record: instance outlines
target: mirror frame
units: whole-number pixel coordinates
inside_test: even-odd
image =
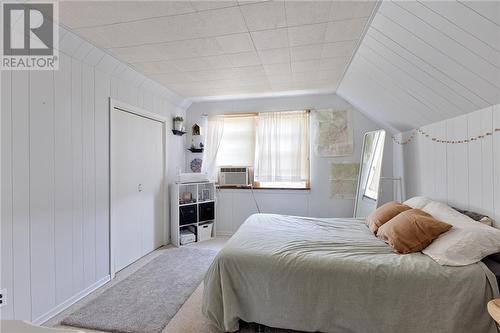
[[[384,141],[384,146],[382,150],[382,159],[381,163],[383,164],[385,149],[385,142],[387,135],[387,131],[383,129],[379,129],[372,131],[366,132],[363,137],[363,143],[361,153],[360,164],[359,168],[357,186],[355,200],[354,205],[353,218],[362,218],[355,215],[356,214],[358,206],[360,187],[362,179],[361,179],[363,168],[362,170],[363,162],[363,158],[365,149],[366,141],[367,136],[373,133],[381,132],[385,132]],[[377,205],[380,198],[380,182],[379,184],[378,191],[377,200],[375,200]],[[382,171],[379,179],[379,183],[383,177]]]

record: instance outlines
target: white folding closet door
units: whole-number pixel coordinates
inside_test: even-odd
[[[163,176],[163,159],[163,126],[161,122],[120,110],[114,108],[111,115],[111,194],[113,237],[114,270],[119,271],[141,257],[162,245],[163,241]]]

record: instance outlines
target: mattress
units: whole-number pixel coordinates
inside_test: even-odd
[[[206,275],[202,311],[213,324],[223,331],[237,331],[239,320],[258,323],[268,326],[312,332],[316,331],[327,332],[415,333],[432,332],[468,333],[472,332],[491,333],[497,332],[496,326],[485,310],[485,304],[492,298],[498,296],[498,288],[493,274],[482,262],[462,267],[441,266],[428,257],[420,253],[401,255],[394,253],[391,248],[372,234],[362,220],[352,219],[319,219],[266,214],[256,214],[247,220],[219,253]]]
[[[496,254],[492,255],[485,258],[482,261],[495,276],[496,277],[497,285],[500,286],[500,252]]]

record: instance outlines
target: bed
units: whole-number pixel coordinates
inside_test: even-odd
[[[203,313],[220,330],[231,332],[239,329],[239,320],[257,323],[272,327],[311,332],[431,333],[445,332],[454,333],[497,333],[496,327],[486,310],[486,302],[498,295],[498,286],[494,275],[482,262],[462,267],[441,266],[425,255],[418,253],[403,255],[395,254],[390,247],[373,235],[363,221],[358,219],[320,219],[267,214],[257,214],[249,217],[220,252],[209,269],[204,282]]]

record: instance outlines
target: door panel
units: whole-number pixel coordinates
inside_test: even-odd
[[[141,194],[143,202],[142,219],[143,217],[142,252],[145,254],[150,252],[162,245],[164,232],[162,220],[163,216],[163,148],[162,142],[163,138],[163,131],[162,124],[156,121],[146,120],[141,123],[144,144],[141,151],[142,171],[142,177],[141,181],[143,186]]]
[[[111,201],[113,233],[113,249],[115,260],[115,269],[117,272],[163,244],[163,126],[160,122],[126,112],[114,109],[111,116]]]

